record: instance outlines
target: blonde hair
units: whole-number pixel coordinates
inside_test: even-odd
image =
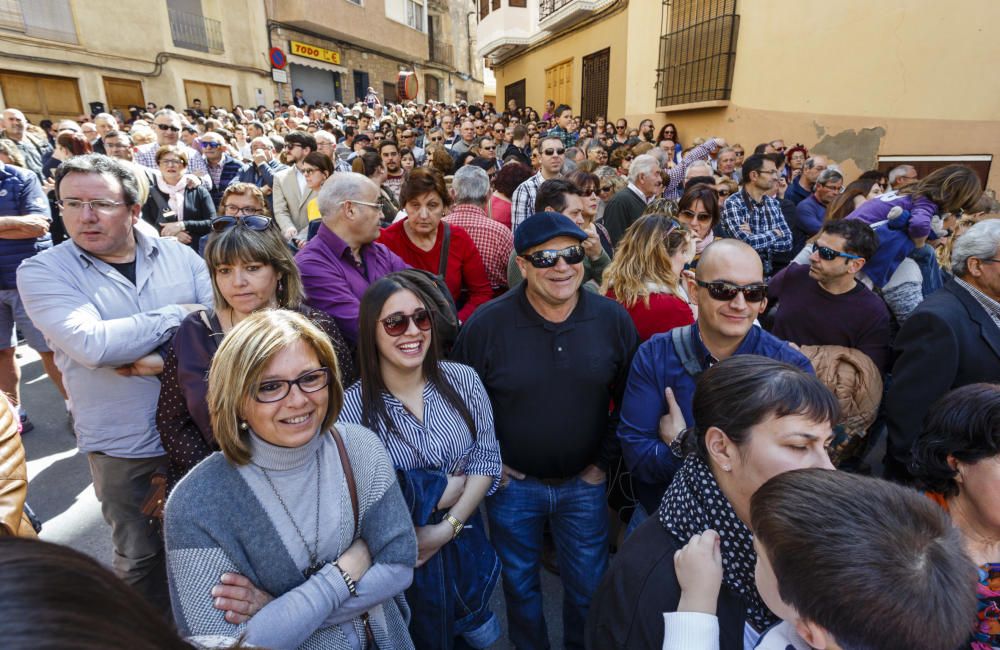
[[[310,346],[317,356],[319,363],[330,370],[330,382],[327,388],[329,400],[320,431],[328,431],[337,419],[343,404],[343,390],[335,352],[327,335],[302,314],[286,310],[267,310],[250,315],[234,327],[224,338],[213,358],[209,372],[207,398],[213,433],[225,458],[234,465],[245,465],[250,461],[249,432],[239,428],[244,413],[255,401],[254,395],[268,363],[299,340]]]
[[[670,258],[683,247],[690,245],[690,231],[665,215],[651,214],[642,216],[628,228],[615,251],[615,255],[603,276],[602,295],[610,289],[614,291],[616,300],[628,308],[632,308],[641,297],[648,308],[650,294],[654,292],[649,287],[650,283],[663,286],[673,295],[679,292],[679,279],[673,270]]]

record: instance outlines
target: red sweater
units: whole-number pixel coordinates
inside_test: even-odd
[[[460,227],[452,225],[445,281],[454,300],[459,307],[459,319],[464,323],[478,306],[492,299],[493,295],[481,257],[468,233]],[[438,274],[444,223],[439,224],[434,247],[429,251],[422,250],[410,240],[404,228],[405,218],[382,230],[378,242],[384,245],[401,258],[412,267],[424,270]],[[467,299],[464,304],[459,304],[459,298],[463,288],[467,291]]]
[[[690,306],[679,298],[671,294],[663,293],[654,293],[649,296],[649,307],[646,306],[643,299],[639,298],[633,306],[627,310],[635,325],[641,340],[646,341],[655,334],[668,331],[674,328],[694,324],[694,318]],[[612,288],[608,290],[607,297],[617,300]]]

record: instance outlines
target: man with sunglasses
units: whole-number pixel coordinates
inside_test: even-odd
[[[541,165],[537,173],[517,187],[512,197],[512,231],[516,231],[519,225],[535,212],[536,200],[538,188],[544,181],[560,177],[565,157],[566,149],[559,138],[546,136],[540,140],[538,145]]]
[[[791,251],[793,242],[791,232],[783,215],[779,202],[767,194],[777,185],[778,170],[774,162],[764,155],[754,154],[746,159],[743,168],[743,187],[723,204],[721,226],[727,237],[735,238],[749,245],[758,252],[763,264],[765,277],[772,274],[774,253]]]
[[[183,147],[188,157],[188,172],[204,179],[208,178],[207,164],[202,153],[180,141],[182,124],[180,115],[171,109],[162,109],[155,114],[152,127],[158,141],[138,147],[134,157],[135,162],[151,169],[158,169],[156,154],[160,147],[170,145],[175,145]]]
[[[584,625],[592,596],[608,564],[608,522],[605,489],[607,471],[615,458],[617,409],[638,337],[630,317],[618,303],[581,289],[584,232],[561,213],[542,212],[529,217],[514,233],[517,264],[525,279],[519,286],[478,309],[463,326],[452,353],[452,359],[476,368],[491,398],[496,432],[504,462],[502,488],[486,499],[492,541],[502,561],[509,636],[515,647],[525,650],[549,647],[540,583],[543,527],[550,520],[564,588],[564,643],[568,648],[582,648]]]
[[[285,136],[285,149],[290,164],[289,168],[274,175],[273,194],[274,217],[286,241],[293,241],[308,225],[307,205],[316,196],[316,192],[309,188],[302,168],[306,157],[318,148],[315,137],[310,134],[299,131],[293,131]]]
[[[244,164],[229,154],[224,138],[216,132],[208,132],[201,136],[199,141],[205,158],[209,175],[212,181],[210,192],[214,205],[218,205],[226,188],[231,183],[245,170]]]
[[[694,425],[692,407],[696,378],[705,369],[734,355],[755,354],[786,362],[812,373],[810,362],[790,345],[755,325],[756,318],[763,313],[767,304],[767,287],[760,258],[750,246],[733,239],[721,239],[710,244],[701,255],[694,280],[688,280],[688,294],[697,311],[696,323],[652,338],[640,347],[633,361],[623,401],[618,435],[626,464],[632,475],[633,486],[640,505],[629,525],[630,531],[658,507],[662,496],[682,461],[668,446],[685,426]]]
[[[822,227],[806,264],[791,264],[776,275],[768,284],[768,298],[779,305],[774,309],[772,333],[782,339],[801,345],[836,345],[860,350],[869,356],[882,373],[886,372],[889,359],[890,317],[885,302],[857,279],[858,274],[877,249],[877,235],[868,225],[858,221],[841,220],[828,223]]]

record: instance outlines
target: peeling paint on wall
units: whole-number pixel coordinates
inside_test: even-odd
[[[827,156],[832,160],[839,161],[853,160],[860,170],[875,169],[881,139],[885,136],[886,131],[883,127],[865,128],[858,131],[852,130],[847,130],[831,135],[826,134],[826,130],[821,124],[813,122],[819,140],[815,146],[810,149],[810,154],[819,154]]]

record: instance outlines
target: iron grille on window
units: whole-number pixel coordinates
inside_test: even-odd
[[[665,106],[730,99],[739,23],[739,17],[736,13],[736,0],[663,0],[664,20],[664,32],[660,39],[660,46],[657,88],[657,106]]]
[[[539,5],[539,21],[543,21],[551,15],[574,0],[540,0]]]
[[[177,47],[218,54],[224,51],[221,22],[200,15],[168,8],[173,44]]]
[[[610,47],[601,51],[583,57],[582,64],[582,75],[581,114],[584,119],[594,119],[598,117],[606,117],[608,101],[610,58]]]

